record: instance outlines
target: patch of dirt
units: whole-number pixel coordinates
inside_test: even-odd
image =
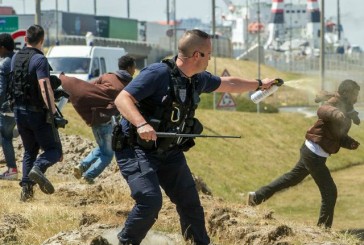
[[[9,214],[5,214],[1,217],[0,228],[0,244],[9,244],[16,243],[18,240],[19,233],[18,232],[19,229],[24,229],[30,224],[29,220],[28,220],[21,215],[20,214],[16,214],[8,213]]]
[[[273,212],[243,205],[230,204],[212,196],[212,191],[200,177],[194,176],[196,183],[206,215],[206,224],[209,234],[220,244],[279,245],[292,245],[299,241],[303,244],[340,244],[335,242],[329,243],[314,243],[314,240],[326,238],[329,242],[334,236],[328,231],[323,231],[319,229],[282,223],[274,217]],[[109,202],[108,197],[116,191],[130,195],[130,191],[114,161],[96,180],[95,185],[82,184],[73,177],[73,168],[84,157],[88,154],[95,145],[92,141],[74,135],[70,136],[61,134],[64,154],[64,161],[56,164],[49,169],[46,174],[55,178],[62,178],[57,183],[55,195],[64,201],[59,205],[74,207],[88,206],[90,211],[98,204]],[[114,224],[100,224],[100,217],[92,213],[84,212],[79,220],[79,228],[69,231],[61,231],[43,242],[42,245],[104,245],[115,244],[116,230],[121,230]],[[0,214],[0,244],[16,244],[21,235],[21,231],[29,226],[30,222],[20,214]],[[181,234],[160,234],[152,229],[151,233],[155,236],[148,236],[142,244],[186,244],[181,239]],[[162,209],[158,218],[162,222],[168,222],[178,225],[178,217],[174,206],[165,195]],[[120,208],[116,204],[107,210],[111,216],[126,218],[131,207]],[[22,159],[22,146],[19,137],[14,142],[17,160]],[[106,232],[110,235],[105,236]]]
[[[101,235],[107,230],[115,228],[115,225],[99,224],[95,224],[88,226],[82,226],[77,230],[71,231],[61,232],[43,242],[42,245],[63,245],[67,244],[78,245],[93,244],[104,245],[108,245],[104,239],[100,239]]]

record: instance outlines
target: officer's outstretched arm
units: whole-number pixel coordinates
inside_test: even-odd
[[[156,140],[157,136],[155,131],[152,126],[148,124],[146,120],[141,114],[138,109],[136,105],[137,101],[136,100],[131,94],[124,90],[117,96],[115,100],[115,104],[117,108],[124,118],[134,125],[137,129],[137,131],[140,137],[145,140]]]
[[[38,81],[41,92],[42,97],[44,102],[47,106],[49,108],[51,108],[52,113],[55,114],[56,112],[56,110],[54,100],[54,95],[50,82],[49,78],[41,78],[43,79],[39,79]],[[46,81],[48,90],[48,93],[50,97],[51,105],[48,105],[47,97],[45,92],[45,88],[43,83],[44,79]]]
[[[258,80],[248,80],[236,77],[228,76],[230,77],[221,77],[221,83],[219,87],[214,91],[218,92],[239,93],[250,91],[254,91],[259,88],[259,85],[261,89],[266,89],[273,85],[275,80],[276,79],[272,79],[266,78],[260,81],[262,81],[261,87]]]

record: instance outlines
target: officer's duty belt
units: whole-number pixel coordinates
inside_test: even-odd
[[[16,105],[15,104],[14,109],[24,110],[26,111],[37,112],[43,112],[44,110],[43,108],[35,106],[29,105]]]

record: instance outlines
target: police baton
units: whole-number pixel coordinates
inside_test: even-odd
[[[197,137],[202,138],[232,138],[236,139],[237,138],[241,138],[241,136],[220,135],[210,135],[192,134],[183,134],[179,133],[161,132],[156,132],[157,137],[166,138],[184,137],[185,138],[193,138]]]

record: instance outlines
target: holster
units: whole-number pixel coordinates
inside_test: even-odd
[[[203,130],[203,126],[197,118],[194,118],[188,122],[187,125],[187,130],[183,133],[200,134],[201,134]],[[195,143],[194,138],[186,138],[179,146],[180,149],[185,152],[187,151],[195,145]]]
[[[126,145],[126,140],[127,140],[123,132],[122,133],[122,128],[120,124],[114,126],[112,134],[112,150],[115,151],[121,151]]]

